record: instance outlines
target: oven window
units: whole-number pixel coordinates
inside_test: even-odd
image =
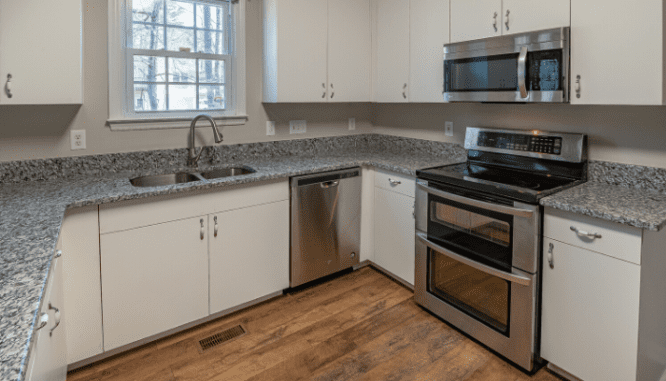
[[[430,213],[433,221],[486,240],[500,245],[506,247],[510,247],[510,224],[493,218],[462,209],[457,208],[451,205],[432,202],[434,213]]]
[[[485,273],[429,248],[429,268],[428,291],[455,307],[509,337],[510,286],[510,282],[505,280]]]

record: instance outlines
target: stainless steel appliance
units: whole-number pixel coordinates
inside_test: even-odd
[[[586,139],[585,135],[528,131],[499,130],[467,127],[465,145],[468,150],[468,162],[417,171],[416,208],[416,232],[415,301],[526,370],[531,371],[539,357],[539,312],[542,215],[539,198],[584,182],[587,171]]]
[[[291,178],[291,255],[290,286],[294,287],[350,267],[359,263],[360,233],[361,189],[362,184],[360,167],[345,170],[295,177]]]
[[[565,103],[569,101],[569,43],[570,29],[566,27],[512,35],[493,37],[484,39],[444,45],[444,87],[443,92],[444,100],[450,102],[552,102]]]

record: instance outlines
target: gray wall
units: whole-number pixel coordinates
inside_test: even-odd
[[[356,117],[357,133],[374,132],[462,143],[465,126],[483,126],[582,132],[590,135],[590,158],[595,159],[647,165],[666,168],[666,107],[634,107],[547,105],[447,104],[313,104],[265,105],[261,103],[262,87],[262,0],[246,0],[247,78],[247,110],[249,118],[247,125],[224,127],[225,144],[230,144],[298,138],[349,134],[346,118]],[[108,114],[107,1],[100,1],[84,8],[83,20],[84,52],[84,102],[82,106],[0,106],[0,161],[187,147],[187,129],[156,131],[111,132],[106,125]],[[69,133],[70,129],[85,129],[87,136],[87,151],[73,151],[69,150]],[[288,120],[303,119],[308,120],[308,133],[301,135],[288,135]],[[278,121],[277,136],[265,136],[265,120]],[[198,144],[213,145],[212,133],[201,129]],[[444,121],[453,121],[455,133],[453,138],[443,136]]]

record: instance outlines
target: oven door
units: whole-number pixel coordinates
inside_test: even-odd
[[[434,186],[418,179],[416,197],[416,242],[415,301],[453,325],[474,337],[525,369],[532,370],[535,355],[536,339],[538,280],[537,268],[539,223],[540,215],[538,206],[511,202],[494,202],[491,198],[478,195],[473,198],[454,193],[444,186]],[[515,263],[521,264],[522,270]]]

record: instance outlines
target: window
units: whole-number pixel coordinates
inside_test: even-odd
[[[145,122],[154,123],[147,128],[158,128],[154,121],[171,122],[171,127],[185,126],[183,122],[202,112],[208,113],[217,118],[244,118],[244,55],[241,49],[245,38],[238,33],[243,7],[228,0],[109,0],[115,6],[110,8],[109,48],[110,56],[110,118],[109,123],[112,129],[121,125],[144,124],[136,128],[146,128]]]

